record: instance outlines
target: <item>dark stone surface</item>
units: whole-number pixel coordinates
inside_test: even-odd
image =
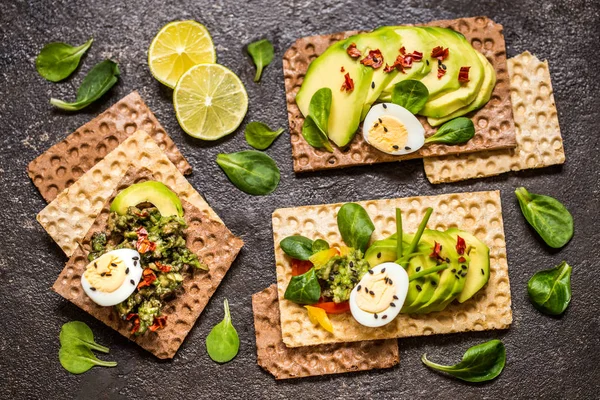
[[[353,2],[293,0],[289,2],[257,1],[24,1],[4,0],[0,5],[0,119],[3,129],[0,139],[1,219],[0,288],[0,398],[13,398],[301,398],[597,398],[600,360],[598,253],[599,157],[597,55],[600,50],[599,9],[597,1],[440,1],[435,4],[421,0]],[[217,143],[202,143],[186,136],[177,124],[171,103],[171,91],[153,79],[147,68],[146,50],[154,34],[170,20],[193,18],[207,25],[217,47],[218,61],[235,71],[246,84],[251,105],[245,121],[262,120],[274,127],[287,125],[280,56],[297,37],[313,34],[485,14],[504,25],[509,57],[526,50],[549,60],[567,157],[565,166],[515,173],[462,183],[432,186],[426,181],[420,161],[294,176],[288,138],[284,135],[267,151],[281,167],[282,181],[274,195],[253,198],[236,190],[213,161],[217,153],[248,149],[241,130]],[[502,194],[514,317],[510,330],[400,340],[401,364],[390,370],[276,382],[256,365],[250,295],[276,282],[270,219],[275,207],[492,189],[500,189]],[[163,363],[87,315],[49,290],[67,259],[34,219],[45,203],[25,173],[27,162],[133,89],[137,89],[195,168],[190,180],[234,232],[244,238],[246,246],[174,360]],[[559,198],[575,215],[575,239],[561,251],[552,251],[539,240],[521,216],[512,191],[520,185]],[[493,337],[505,342],[509,358],[504,372],[495,382],[477,386],[451,380],[426,369],[418,359],[426,351],[435,362],[456,363],[466,348]],[[57,362],[58,334],[62,324],[75,319],[89,323],[99,342],[111,348],[108,358],[120,362],[115,369],[96,368],[81,376],[68,375]],[[535,271],[556,265],[564,259],[573,265],[573,300],[563,318],[550,318],[535,311],[527,299],[526,282]],[[71,114],[56,111],[47,103],[50,96],[71,99],[85,72],[106,56],[118,61],[122,71],[121,80],[109,94],[82,112]],[[91,35],[96,40],[76,75],[59,85],[44,81],[35,71],[34,58],[45,42],[57,40],[81,44]],[[242,339],[239,357],[224,366],[215,365],[207,356],[203,342],[211,327],[222,318],[222,298],[229,297],[234,322]],[[265,37],[273,40],[278,58],[266,69],[261,84],[252,83],[254,68],[242,49],[248,42]]]

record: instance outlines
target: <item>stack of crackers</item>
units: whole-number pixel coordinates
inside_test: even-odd
[[[294,167],[295,172],[313,171],[404,160],[414,158],[423,158],[427,177],[431,183],[451,182],[480,177],[493,176],[505,172],[533,168],[540,168],[564,163],[565,158],[547,61],[542,62],[527,52],[507,60],[502,26],[486,17],[475,17],[431,22],[425,25],[451,28],[461,33],[470,41],[474,48],[486,56],[496,71],[497,81],[490,100],[484,107],[467,115],[472,119],[476,130],[475,137],[461,146],[429,145],[414,153],[398,156],[383,153],[366,143],[359,130],[352,142],[344,149],[335,148],[333,154],[311,147],[303,138],[301,132],[304,118],[294,101],[311,61],[327,49],[334,42],[348,37],[358,32],[353,31],[300,38],[288,49],[283,58],[283,64]],[[434,135],[435,129],[428,125],[425,118],[419,117],[426,130],[426,136]]]
[[[32,161],[28,167],[28,174],[48,204],[36,217],[39,222],[70,259],[53,286],[54,291],[160,358],[172,358],[200,315],[241,249],[243,242],[230,232],[203,198],[190,184],[183,175],[191,173],[191,167],[137,92],[133,92]],[[84,294],[79,280],[86,267],[92,233],[106,230],[111,201],[119,191],[133,184],[147,180],[161,181],[177,194],[183,205],[188,227],[185,232],[187,245],[210,270],[206,271],[198,270],[185,279],[182,292],[167,304],[163,312],[169,320],[165,329],[139,336],[130,335],[131,324],[119,319],[111,307],[99,307]]]

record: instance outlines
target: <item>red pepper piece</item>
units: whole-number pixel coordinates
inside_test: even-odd
[[[434,246],[432,250],[432,252],[429,256],[430,258],[441,259],[440,252],[442,249],[442,247],[441,243],[435,242],[434,241]]]
[[[457,236],[457,239],[456,250],[459,255],[463,255],[465,253],[466,247],[466,243],[464,239],[459,236]],[[460,261],[463,262],[465,261]]]
[[[445,71],[442,67],[438,68],[437,78],[440,79],[446,74],[446,69]]]
[[[369,51],[368,55],[359,62],[365,66],[369,66],[375,69],[376,69],[380,68],[383,64],[384,60],[380,50],[376,49],[377,50],[373,50]]]
[[[131,331],[130,332],[131,334],[135,334],[139,329],[140,324],[140,320],[137,313],[131,313],[127,315],[126,320],[130,321],[133,317],[133,327]]]
[[[313,264],[309,261],[304,261],[300,260],[292,259],[292,276],[296,276],[301,275],[309,271],[313,266]]]
[[[458,79],[459,82],[464,83],[469,82],[469,74],[470,66],[463,66],[465,67],[461,67],[459,72]]]
[[[354,83],[349,73],[346,73],[344,76],[344,82],[342,85],[340,90],[342,91],[351,92],[354,90]]]
[[[361,50],[358,50],[355,43],[351,43],[347,48],[347,54],[352,58],[358,58],[362,55],[360,51]]]
[[[324,310],[328,314],[336,314],[345,313],[350,311],[350,306],[348,301],[340,302],[342,303],[337,303],[331,301],[327,302],[322,302],[311,305],[320,308]]]
[[[449,50],[448,48],[444,48],[441,46],[437,46],[432,50],[431,55],[432,58],[436,58],[440,61],[444,61],[449,55]]]
[[[154,332],[159,329],[163,329],[166,326],[167,316],[162,316],[158,317],[154,317],[153,324],[148,328],[153,332]]]
[[[145,268],[142,274],[142,279],[138,285],[138,287],[137,285],[138,290],[144,287],[149,286],[154,282],[157,278],[153,271],[149,268]]]
[[[170,271],[171,270],[171,266],[167,265],[165,265],[159,262],[155,262],[155,264],[160,271],[164,273],[166,273]]]

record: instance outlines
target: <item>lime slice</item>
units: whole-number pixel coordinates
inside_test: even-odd
[[[185,21],[176,21],[169,23],[162,28],[154,38],[148,50],[148,62],[152,75],[160,82],[174,89],[180,77],[192,66],[204,63],[216,63],[216,54],[212,40],[206,28],[201,24],[192,20]]]
[[[206,140],[216,140],[233,132],[241,123],[248,109],[248,97],[244,86],[240,79],[230,70],[218,64],[200,64],[189,69],[179,80],[174,90],[173,97],[174,106],[177,118],[182,129],[191,136]]]

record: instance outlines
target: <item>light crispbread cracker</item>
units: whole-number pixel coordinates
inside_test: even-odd
[[[565,163],[565,156],[547,61],[541,61],[527,51],[508,60],[508,65],[511,83],[511,93],[516,132],[517,145],[516,149],[479,152],[470,154],[429,158],[423,160],[427,179],[432,183],[454,182],[474,178],[499,175],[504,172],[546,167]]]
[[[337,227],[336,215],[342,204],[308,206],[275,210],[272,217],[283,342],[288,346],[293,347],[330,343],[406,337],[458,332],[508,328],[512,321],[511,301],[503,224],[499,191],[490,191],[357,202],[368,212],[376,227],[371,240],[383,239],[395,232],[395,207],[402,209],[404,230],[411,233],[416,231],[427,207],[433,207],[434,211],[428,223],[430,229],[444,230],[455,226],[473,233],[490,248],[490,278],[488,284],[471,299],[462,304],[454,302],[443,311],[421,315],[400,314],[395,320],[381,328],[368,328],[356,322],[349,313],[329,315],[334,328],[334,335],[310,323],[305,308],[282,298],[292,276],[290,258],[285,255],[279,244],[281,240],[290,235],[302,235],[312,239],[326,239],[332,247],[344,245]]]
[[[179,151],[174,143],[151,111],[144,102],[138,92],[134,91],[120,100],[95,118],[82,126],[61,141],[51,147],[31,162],[27,169],[28,174],[44,199],[49,202],[91,168],[111,151],[137,130],[145,130],[157,143],[174,165],[184,174],[190,174],[192,170],[191,166]]]
[[[173,188],[179,198],[188,202],[205,213],[211,218],[221,222],[219,218],[202,197],[170,161],[157,144],[146,132],[140,130],[133,134],[60,194],[37,215],[37,219],[48,233],[70,258],[77,246],[77,242],[82,240],[115,187],[131,166],[147,168],[155,175],[156,179]]]
[[[396,339],[330,344],[297,348],[289,348],[282,342],[280,323],[277,289],[275,283],[268,288],[252,296],[252,304],[254,316],[258,364],[277,379],[284,379],[378,369],[390,368],[399,363],[398,343]]]
[[[132,324],[119,318],[113,307],[104,307],[96,305],[82,290],[80,279],[88,263],[87,259],[91,246],[90,241],[94,232],[106,231],[108,218],[110,214],[110,204],[117,193],[135,183],[158,178],[145,168],[127,170],[122,180],[116,184],[89,231],[70,259],[52,287],[55,292],[136,343],[159,358],[173,358],[197,319],[214,293],[236,257],[243,244],[242,240],[233,235],[221,222],[209,218],[205,213],[184,200],[182,202],[184,218],[189,227],[183,232],[186,236],[186,246],[199,257],[200,262],[208,266],[208,271],[194,269],[191,274],[186,272],[182,287],[174,298],[166,301],[162,314],[167,316],[166,328],[138,336],[130,334]]]
[[[301,134],[304,118],[295,101],[296,96],[310,63],[333,43],[358,32],[354,31],[300,38],[285,52],[283,59],[283,67],[293,161],[295,172],[313,171],[404,160],[410,159],[504,148],[514,148],[516,144],[510,97],[503,26],[484,16],[451,20],[435,21],[423,25],[445,27],[453,29],[463,34],[476,50],[485,55],[496,71],[497,79],[495,87],[489,102],[482,108],[467,115],[473,120],[476,128],[475,137],[466,144],[458,146],[451,146],[436,144],[425,146],[418,151],[410,154],[398,156],[383,153],[366,143],[359,132],[344,151],[334,146],[334,152],[330,153],[314,148],[305,141]],[[437,130],[428,125],[426,118],[420,117],[428,137]]]

